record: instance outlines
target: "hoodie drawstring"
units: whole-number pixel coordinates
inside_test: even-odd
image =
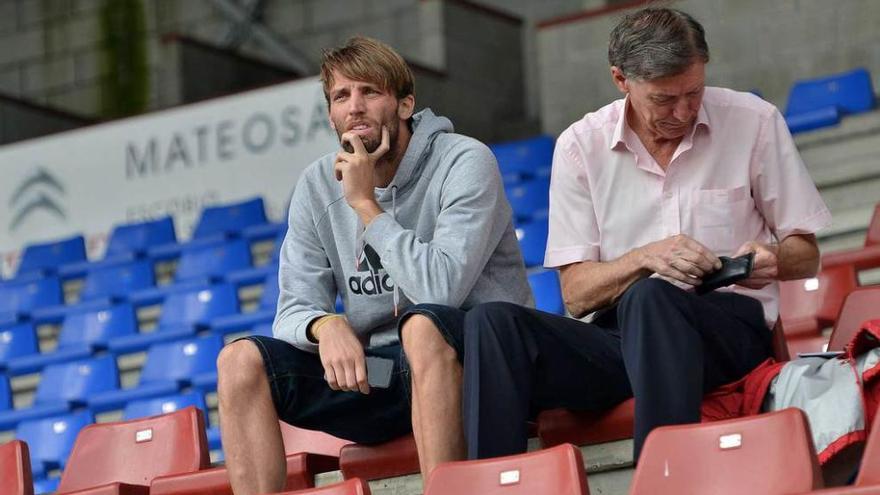
[[[399,297],[399,293],[397,283],[394,284],[393,293],[394,315],[396,318],[398,315]],[[392,208],[391,213],[392,219],[396,220],[396,202],[397,186],[392,184]]]

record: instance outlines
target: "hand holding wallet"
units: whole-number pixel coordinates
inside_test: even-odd
[[[735,258],[720,256],[719,258],[723,264],[721,268],[704,276],[701,284],[695,287],[695,292],[700,295],[710,292],[718,288],[727,286],[749,277],[753,269],[754,253],[749,253]]]

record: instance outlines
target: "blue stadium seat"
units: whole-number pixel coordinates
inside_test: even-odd
[[[21,276],[37,274],[53,274],[59,266],[69,263],[85,261],[86,257],[85,243],[83,236],[79,235],[65,240],[29,245],[25,247],[21,262],[17,270],[17,276]]]
[[[0,431],[6,430],[23,421],[67,413],[73,408],[84,406],[88,397],[104,391],[118,389],[119,381],[115,358],[111,356],[106,356],[47,366],[42,372],[33,403],[31,407],[0,412]]]
[[[93,411],[100,412],[122,408],[127,403],[131,401],[173,394],[184,388],[191,386],[201,389],[216,387],[216,360],[223,345],[223,338],[219,335],[212,334],[199,337],[154,345],[149,349],[137,387],[90,395],[88,405]]]
[[[532,138],[504,143],[492,144],[490,148],[496,156],[501,172],[506,184],[515,183],[517,178],[549,177],[550,173],[555,142],[551,136],[541,135]]]
[[[786,116],[785,120],[789,129],[792,134],[803,132],[820,128],[833,126],[839,123],[841,118],[839,110],[834,106],[827,106],[815,110]]]
[[[263,290],[258,309],[252,312],[219,317],[211,321],[210,325],[213,332],[224,334],[247,330],[264,323],[272,324],[276,312],[279,293],[278,277],[276,273],[270,273],[264,280]]]
[[[134,308],[128,303],[98,310],[75,312],[68,315],[63,322],[59,336],[57,348],[52,352],[21,357],[11,360],[8,365],[10,374],[17,375],[38,371],[48,365],[85,358],[98,351],[107,349],[109,341],[116,337],[137,334],[138,322]]]
[[[60,280],[53,275],[28,281],[12,281],[0,283],[0,325],[5,325],[23,320],[30,317],[30,313],[40,308],[58,305],[63,303],[63,294]]]
[[[206,245],[200,245],[194,248],[183,247],[181,255],[175,275],[175,281],[180,282],[195,280],[206,280],[213,282],[220,280],[224,275],[233,271],[247,268],[251,266],[251,260],[250,247],[244,239],[234,239],[229,241],[222,240]]]
[[[507,188],[507,197],[513,210],[514,219],[518,222],[526,222],[530,221],[534,218],[541,218],[546,217],[549,209],[549,193],[550,181],[546,178],[539,178],[522,183],[516,186]]]
[[[276,238],[280,235],[283,236],[286,232],[288,228],[288,224],[286,220],[278,223],[269,223],[258,225],[249,226],[242,230],[242,237],[246,239],[250,242],[254,242],[263,240]]]
[[[173,220],[167,216],[160,219],[141,223],[126,224],[115,226],[109,238],[105,259],[122,255],[133,254],[137,257],[144,256],[150,247],[176,242]]]
[[[158,342],[165,342],[191,336],[199,331],[208,329],[212,320],[218,317],[238,313],[239,307],[236,288],[229,284],[219,284],[213,286],[169,294],[162,306],[160,319],[156,330],[152,332],[120,337],[111,340],[109,344],[110,351],[118,354],[135,352],[143,350]]]
[[[224,237],[239,236],[245,228],[267,223],[264,206],[263,198],[256,198],[238,203],[205,208],[195,228],[192,238],[197,239],[218,236]]]
[[[234,271],[226,275],[225,280],[238,286],[253,285],[262,282],[263,279],[271,273],[277,274],[280,252],[287,231],[285,227],[283,231],[279,232],[275,239],[275,242],[272,249],[272,256],[270,260],[266,265]]]
[[[829,107],[835,107],[843,114],[859,113],[869,111],[874,108],[875,100],[870,73],[864,68],[858,68],[850,71],[814,79],[799,81],[794,84],[791,89],[785,115],[790,116],[801,114]]]
[[[94,423],[94,416],[88,409],[74,413],[36,420],[26,421],[19,424],[16,430],[16,438],[25,441],[28,445],[30,453],[32,473],[35,479],[44,477],[48,471],[52,469],[63,468],[79,431],[88,424]]]
[[[546,243],[548,235],[548,222],[546,218],[534,220],[530,222],[521,224],[515,229],[526,267],[539,266],[543,265],[544,256],[546,248]]]
[[[273,337],[272,322],[268,322],[254,326],[250,331],[250,335],[260,335],[269,337]]]
[[[35,328],[32,323],[22,323],[16,325],[0,328],[0,370],[7,368],[10,361],[16,358],[37,354],[39,353],[39,344]]]
[[[34,488],[34,494],[44,494],[53,493],[57,491],[58,485],[60,481],[60,477],[53,478],[49,478],[35,479],[33,484]]]
[[[183,394],[168,395],[152,398],[135,400],[127,403],[123,411],[123,420],[129,420],[165,414],[179,410],[189,406],[193,406],[203,410],[207,419],[208,411],[203,394],[196,391],[191,391]]]
[[[562,297],[558,273],[554,270],[548,270],[532,274],[527,277],[535,298],[536,308],[542,311],[561,315],[565,315],[565,309]]]
[[[180,255],[174,278],[174,284],[149,288],[130,293],[129,300],[137,306],[151,305],[161,303],[170,293],[184,291],[192,288],[222,281],[223,277],[238,270],[251,269],[251,257],[249,245],[242,239],[208,239],[188,243],[181,245]]]
[[[12,393],[8,378],[5,374],[0,374],[0,411],[12,409],[13,405],[12,397]]]
[[[153,263],[148,260],[139,260],[132,262],[99,267],[88,271],[80,296],[80,301],[86,301],[104,298],[120,300],[126,298],[131,292],[155,286],[155,281]]]

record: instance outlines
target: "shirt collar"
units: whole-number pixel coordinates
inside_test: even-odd
[[[614,150],[618,145],[623,144],[632,150],[626,141],[627,130],[631,130],[626,118],[629,98],[627,94],[623,100],[619,116],[612,135],[609,148]],[[689,134],[685,136],[685,140],[691,142],[698,127],[703,126],[707,131],[711,131],[711,127],[709,117],[705,105],[705,95],[699,110],[696,121]]]

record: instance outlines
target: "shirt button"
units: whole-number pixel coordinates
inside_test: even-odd
[[[664,197],[667,199],[671,199],[673,195],[671,192],[666,192],[665,194],[664,192]]]

